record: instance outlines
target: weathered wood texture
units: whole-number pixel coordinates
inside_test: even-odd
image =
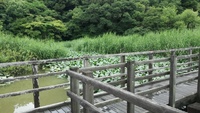
[[[118,68],[125,67],[126,63],[121,63],[117,64],[107,65],[103,66],[91,67],[80,68],[79,70],[80,72],[89,71],[98,71],[108,69],[114,68]]]
[[[83,99],[92,104],[94,104],[94,89],[92,85],[91,84],[87,84],[86,82],[84,83],[83,84]],[[83,76],[84,75],[88,77],[93,78],[93,72],[91,71],[86,71],[88,72],[83,72]],[[85,113],[90,113],[90,110],[86,108],[84,108],[83,111]]]
[[[169,90],[169,105],[173,107],[175,107],[175,100],[176,96],[175,98],[176,91],[175,88],[176,90],[176,69],[177,65],[176,67],[177,61],[177,57],[175,55],[171,55],[170,66],[170,74],[169,87],[170,85]]]
[[[149,69],[138,71],[136,71],[136,73],[140,73],[147,72],[150,74],[149,72],[151,72],[158,70],[164,69],[168,69],[170,67],[166,66],[165,67],[161,67],[157,68]],[[153,73],[151,73],[151,74],[152,74]]]
[[[135,62],[135,65],[141,65],[144,64],[142,65],[147,64],[160,62],[166,62],[170,60],[170,58],[162,58],[160,59],[155,59],[143,61],[139,61]]]
[[[36,108],[26,111],[26,113],[36,113],[46,111],[50,109],[54,109],[61,108],[63,106],[69,106],[71,102],[69,101],[63,101],[65,102],[61,102],[49,105],[38,107],[40,108]]]
[[[199,55],[199,62],[198,66],[199,64],[198,71],[198,79],[197,92],[197,100],[200,104],[200,53]]]
[[[106,58],[111,57],[124,56],[128,56],[133,55],[131,56],[136,55],[146,55],[151,53],[154,54],[162,53],[166,53],[174,51],[174,52],[179,51],[188,51],[189,49],[196,50],[200,49],[200,47],[192,47],[190,48],[183,48],[177,49],[163,50],[150,51],[140,52],[126,53],[113,54],[103,55],[90,56],[87,58]]]
[[[35,106],[35,108],[40,107],[40,102],[39,95],[39,91],[37,91],[33,92],[34,108]],[[35,89],[39,88],[39,82],[38,78],[33,78],[32,81],[33,89]],[[37,74],[38,72],[38,65],[34,64],[32,66],[33,75]]]
[[[126,58],[125,60],[126,57],[125,56],[121,56],[120,59],[120,63],[126,63]],[[120,72],[120,73],[124,74],[122,73],[125,73],[125,67],[121,67]],[[126,85],[122,83],[121,86],[122,87],[124,87]],[[122,76],[121,79],[125,79],[125,76]]]
[[[16,81],[28,79],[37,78],[51,76],[55,75],[66,74],[66,71],[62,71],[58,72],[54,72],[48,73],[38,74],[23,76],[11,78],[0,79],[1,84],[3,82]]]
[[[133,93],[123,90],[119,88],[117,88],[108,84],[103,83],[88,77],[86,77],[81,74],[68,70],[67,71],[67,75],[68,73],[70,77],[73,77],[77,79],[83,81],[81,82],[86,82],[93,85],[95,87],[103,90],[118,97],[138,106],[142,107],[149,110],[150,111],[156,113],[163,113],[161,112],[170,113],[184,113],[184,112],[168,106],[163,104],[160,104],[156,102],[150,100],[141,96],[133,94]]]
[[[89,102],[82,99],[78,96],[72,92],[70,92],[68,91],[67,93],[70,98],[72,98],[72,99],[80,104],[85,108],[87,108],[88,112],[91,113],[104,113],[90,103]],[[73,111],[72,111],[72,113],[78,113]]]
[[[198,53],[196,54],[185,55],[177,56],[177,58],[178,60],[183,59],[187,59],[195,57],[198,57]]]
[[[83,62],[84,62],[84,67],[89,67],[90,65],[89,59],[87,58],[85,58]]]
[[[193,53],[192,49],[189,49],[188,52],[189,55],[192,55],[192,51]],[[192,57],[189,57],[188,60],[188,62],[192,62]],[[189,67],[191,67],[193,65],[189,63],[188,66]],[[190,69],[188,69],[188,72],[192,70]]]
[[[52,89],[59,88],[67,86],[69,86],[69,83],[61,83],[63,84],[59,84],[50,86],[43,87],[32,89],[31,89],[20,91],[10,93],[0,94],[0,98],[4,98],[8,97],[17,96],[21,95],[35,92],[39,91],[39,92]]]
[[[16,62],[6,63],[0,63],[0,67],[18,66],[25,65],[39,64],[43,64],[55,62],[68,61],[80,60],[87,59],[103,58],[114,57],[124,56],[137,55],[143,55],[152,54],[165,53],[173,51],[175,52],[177,51],[181,51],[196,50],[200,49],[200,47],[191,47],[189,48],[183,48],[177,49],[163,50],[149,51],[141,52],[125,53],[114,54],[102,55],[91,56],[87,55],[81,57],[73,58],[68,58],[52,59],[43,60],[31,61]]]
[[[127,91],[128,91],[132,93],[136,92],[135,91],[135,69],[134,68],[135,64],[133,61],[133,63],[130,61],[128,61],[127,66]],[[127,113],[134,113],[135,109],[134,111],[134,106],[131,102],[127,101]]]
[[[152,70],[148,72],[149,75],[153,74],[153,63],[149,63],[148,68],[150,69],[148,70]],[[149,54],[149,60],[153,60],[153,54]],[[148,80],[148,81],[152,81],[154,79],[151,78],[149,79]]]
[[[70,77],[70,91],[75,94],[79,96],[80,95],[79,88],[79,82],[76,78],[72,77]],[[80,104],[73,98],[71,98],[71,109],[72,113],[80,113]],[[71,71],[78,72],[78,68],[70,68]]]
[[[0,94],[0,98],[3,98],[11,96],[15,96],[28,93],[34,93],[34,102],[35,107],[40,107],[39,98],[39,92],[42,91],[66,86],[68,83],[39,88],[38,77],[42,77],[54,75],[59,74],[66,74],[66,71],[51,73],[37,74],[37,65],[40,64],[55,62],[64,61],[80,60],[84,61],[84,68],[79,69],[80,72],[89,71],[96,71],[109,69],[114,68],[120,68],[121,70],[119,74],[111,75],[99,78],[95,78],[99,80],[109,78],[120,77],[123,79],[109,83],[114,86],[121,85],[122,88],[134,93],[135,88],[145,87],[145,85],[150,85],[162,82],[170,79],[170,85],[165,85],[157,87],[151,89],[147,89],[142,92],[136,93],[142,95],[143,95],[161,90],[162,88],[166,88],[170,86],[170,91],[169,96],[174,98],[169,99],[169,105],[175,107],[175,88],[176,84],[181,84],[184,80],[175,82],[176,76],[176,72],[180,72],[177,75],[180,77],[194,73],[198,65],[194,64],[198,61],[191,61],[198,58],[199,54],[192,54],[192,49],[200,49],[200,47],[195,48],[188,48],[168,50],[154,51],[143,52],[127,53],[107,55],[103,55],[102,58],[108,57],[119,56],[121,57],[120,63],[118,64],[107,65],[103,66],[89,67],[89,58],[101,58],[101,56],[86,56],[78,58],[60,59],[53,59],[33,61],[18,62],[10,63],[0,63],[0,67],[14,66],[27,65],[32,65],[33,71],[33,75],[31,75],[20,77],[1,79],[0,82],[12,81],[15,80],[32,79],[33,83],[33,89],[5,94]],[[167,52],[171,52],[171,55],[174,56],[176,51],[185,51],[189,51],[189,55],[183,55],[176,57],[157,59],[153,59],[153,54],[158,53]],[[164,62],[168,62],[169,60],[171,63],[171,67],[170,72],[157,73],[153,73],[153,71],[161,69],[165,69],[168,67],[153,68],[153,63]],[[125,57],[128,55],[140,55],[145,54],[149,55],[149,60],[145,61],[131,61],[127,63],[125,61]],[[83,98],[93,104],[93,101],[88,97],[93,97],[91,85],[87,82],[84,83],[84,87]],[[75,78],[71,77],[70,83],[71,87],[71,92],[79,96],[79,82]],[[181,69],[176,69],[177,65],[177,60],[185,59],[189,61],[183,65],[189,65],[188,67]],[[133,66],[138,65],[147,65],[148,64],[150,69],[139,71],[135,71]],[[78,102],[73,102],[71,107],[73,112],[79,113],[80,106]],[[128,101],[128,107],[127,111],[130,113],[134,112],[134,106],[135,102]],[[145,80],[143,79],[148,79],[150,82],[142,84],[135,87],[135,81]],[[100,103],[99,106],[105,105],[113,102],[117,102],[122,99],[116,98],[103,103]],[[153,81],[152,77],[159,77],[170,74],[170,78],[165,78],[158,80]],[[135,73],[141,73],[144,72],[148,72],[148,76],[140,77],[135,77]],[[109,92],[106,92],[99,95],[105,95],[109,94]],[[198,77],[194,77],[189,79],[192,80],[196,79]],[[71,69],[74,71],[78,71],[77,67],[76,69]],[[127,83],[127,88],[123,86]],[[83,111],[89,113],[87,109]],[[125,69],[127,69],[127,74],[125,73]],[[121,96],[121,93],[117,94],[116,95]],[[98,95],[94,95],[95,97],[100,96]],[[180,66],[184,64],[179,64],[178,66]],[[199,93],[197,95],[200,99]],[[172,62],[173,59],[176,62]],[[199,86],[197,91],[199,92]],[[125,79],[126,77],[127,75],[127,79]],[[165,110],[165,105],[164,108]],[[162,107],[163,110],[163,106]]]
[[[85,58],[86,57],[79,57],[75,58],[67,58],[53,59],[42,60],[30,61],[26,61],[16,62],[4,63],[0,63],[0,67],[3,67],[16,66],[29,65],[36,64],[40,65],[38,64],[45,64],[55,62],[68,61],[81,60]]]
[[[102,111],[106,113],[126,113],[126,102],[122,101],[123,102],[118,102],[121,100],[110,95],[105,95],[101,97],[97,97],[98,103],[96,103],[97,107],[101,107]],[[192,95],[190,98],[190,95],[194,93],[192,92],[196,92],[196,88],[197,82],[193,86],[193,84],[190,84],[194,82],[187,82],[182,85],[183,84],[179,84],[177,87],[176,98],[177,96],[176,103],[176,107],[178,107],[183,106],[188,104],[188,102],[191,102],[191,98],[195,97],[197,97]],[[163,93],[161,93],[160,97],[155,91],[156,96],[152,97],[147,97],[152,99],[158,102],[163,102],[166,104],[168,103],[168,99],[165,97],[169,94],[166,92],[164,92],[166,94],[164,96]],[[191,75],[182,77],[178,77],[177,80],[179,82],[183,80],[183,77],[185,80],[183,81],[187,81],[188,77],[190,78],[197,77],[197,74],[193,75]],[[157,87],[166,84],[170,85],[169,84],[169,82],[167,81],[157,84],[151,85],[149,85],[149,88],[152,87]],[[136,106],[135,109],[135,113],[141,113],[145,112],[145,110]],[[148,87],[144,86],[146,89],[141,88],[137,89],[139,88],[136,89],[136,94],[140,94],[139,95],[142,93],[141,90],[145,90],[148,89]],[[70,107],[69,109],[64,110],[68,113],[70,111]],[[61,109],[63,108],[61,107],[57,107],[56,110]],[[42,111],[46,111],[44,110],[39,111],[42,113]],[[162,92],[164,91],[160,90],[159,92]],[[51,108],[49,108],[49,111],[51,111]],[[164,87],[163,90],[166,90]],[[102,106],[107,105],[104,107]],[[191,85],[191,87],[189,86]],[[182,90],[183,89],[185,90]],[[141,92],[138,92],[139,91]],[[195,98],[194,99],[195,101]]]

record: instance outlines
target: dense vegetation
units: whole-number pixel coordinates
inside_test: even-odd
[[[66,42],[65,46],[72,48],[77,51],[94,52],[106,54],[109,53],[132,52],[144,51],[153,50],[160,50],[176,48],[184,48],[191,47],[200,46],[200,27],[196,29],[190,30],[186,29],[178,30],[172,30],[164,31],[156,33],[148,33],[143,36],[137,35],[136,34],[125,36],[119,36],[115,34],[109,33],[103,35],[92,39],[87,37],[80,39],[67,42]]]
[[[11,33],[15,35],[21,36],[25,35],[33,38],[42,39],[69,40],[79,38],[84,36],[88,36],[92,37],[104,34],[105,33],[110,32],[114,33],[118,35],[128,35],[137,33],[142,35],[148,32],[153,31],[159,31],[171,29],[179,29],[186,28],[190,29],[194,28],[199,25],[200,20],[198,14],[200,10],[200,0],[0,0],[0,29],[6,32]]]
[[[0,33],[0,63],[5,62],[12,62],[28,60],[35,59],[46,59],[51,58],[66,57],[68,52],[68,49],[63,46],[62,43],[59,43],[59,44],[51,40],[45,41],[31,39],[27,37],[23,37],[21,38],[16,36],[15,38],[13,35],[7,35],[1,32]]]
[[[69,52],[67,48],[64,47],[62,43],[57,43],[52,40],[48,40],[43,41],[38,39],[38,40],[31,39],[27,37],[21,37],[21,38],[16,36],[4,34],[5,33],[0,32],[0,63],[9,62],[14,62],[28,60],[39,59],[43,59],[56,58],[65,57],[67,56]],[[31,66],[19,66],[17,67],[13,66],[15,67],[1,68],[0,69],[0,79],[2,75],[3,76],[16,76],[29,74],[33,71],[31,71]]]
[[[55,58],[62,57],[66,57],[68,52],[68,48],[71,48],[75,50],[87,52],[110,53],[129,52],[161,49],[194,46],[199,46],[199,32],[200,16],[199,18],[200,6],[200,0],[177,0],[175,1],[169,0],[95,0],[21,0],[0,0],[0,58],[0,62],[8,62],[15,61],[30,60],[34,58],[41,59]],[[53,40],[59,41],[66,40],[72,40],[75,39],[74,41],[64,43],[54,42]],[[78,40],[77,39],[77,38],[86,37],[85,38]],[[31,37],[32,39],[26,38]]]

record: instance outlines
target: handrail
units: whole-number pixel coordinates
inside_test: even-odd
[[[124,53],[113,54],[101,55],[92,56],[88,56],[88,58],[105,58],[118,56],[122,56],[137,55],[144,55],[151,54],[164,53],[169,52],[184,51],[191,50],[192,48],[192,50],[196,49],[200,49],[200,47],[191,47],[189,48],[182,48],[176,49],[162,50],[151,51],[139,52]]]
[[[83,60],[81,59],[87,58],[85,57],[78,57],[74,58],[66,58],[52,59],[41,60],[27,61],[14,62],[4,63],[0,63],[0,67],[4,67],[15,66],[27,65],[38,64],[43,64],[55,62],[66,61]]]
[[[68,91],[67,93],[69,97],[75,100],[76,102],[77,100],[79,104],[80,103],[83,107],[87,107],[88,108],[90,113],[104,113],[101,111],[96,107],[92,105],[92,104],[81,98],[72,92]]]
[[[71,84],[67,83],[64,83],[60,84],[49,86],[38,88],[25,90],[16,92],[8,93],[4,94],[0,94],[0,98],[4,98],[9,97],[21,95],[31,93],[38,91],[43,91],[52,89],[59,88],[66,86],[69,86]]]
[[[73,71],[67,70],[66,72],[69,76],[82,81],[83,82],[91,85],[95,87],[105,91],[118,97],[131,103],[148,110],[151,112],[158,113],[186,113],[182,111],[168,106],[163,104],[161,104],[146,98],[129,92],[105,83],[100,82],[94,79],[83,75],[79,73]]]
[[[195,54],[187,55],[183,55],[176,57],[180,60],[181,59],[185,59],[189,58],[198,57],[199,55],[199,53]]]
[[[183,48],[177,49],[161,50],[151,51],[139,52],[123,53],[113,54],[101,55],[97,55],[93,56],[85,55],[81,57],[70,58],[66,58],[52,59],[39,60],[33,61],[24,61],[18,62],[4,63],[0,63],[0,67],[18,66],[23,65],[39,64],[43,64],[55,62],[65,61],[69,61],[80,60],[91,58],[91,59],[100,58],[105,58],[121,56],[137,55],[144,55],[151,54],[164,53],[169,52],[184,51],[198,49],[200,49],[200,47],[191,47],[189,48]]]
[[[91,71],[95,71],[99,70],[97,71],[102,70],[113,68],[116,68],[125,67],[126,63],[118,63],[120,64],[115,64],[103,66],[87,67],[81,68],[78,70],[81,71],[81,72],[90,70]]]
[[[160,62],[165,62],[170,60],[170,58],[161,58],[163,59],[158,59],[148,60],[142,61],[138,61],[133,64],[137,65],[141,65],[144,64],[142,65],[147,64]]]
[[[30,65],[38,65],[38,64],[54,62],[66,60],[71,60],[69,61],[76,60],[82,60],[90,58],[90,55],[89,57],[87,56],[88,57],[72,58],[55,59],[51,59],[34,61],[15,62],[11,63],[0,63],[0,67],[5,67],[15,65],[13,66]],[[48,90],[60,87],[63,87],[70,84],[68,83],[64,83],[66,84],[60,84],[52,86],[32,89],[21,91],[8,93],[6,94],[0,94],[0,98],[3,98],[11,96],[15,96],[28,93],[33,93],[45,90]],[[29,79],[34,79],[36,78],[50,76],[60,74],[66,74],[66,71],[59,71],[61,72],[57,72],[38,74],[36,73],[31,75],[23,76],[12,78],[0,79],[0,83],[4,82],[20,80]],[[127,68],[127,62],[124,60],[125,61],[117,64],[113,64],[101,66],[87,67],[81,68],[80,67],[79,72],[91,71],[104,70],[112,68]],[[130,61],[130,62],[138,65],[145,64],[152,64],[158,62],[162,62],[169,61],[172,59],[170,58],[162,58],[160,59],[152,59],[141,61]],[[169,74],[169,72],[165,72],[163,73],[157,73],[159,74],[152,73],[148,73],[149,76],[133,78],[135,79],[135,81],[146,79],[152,79],[150,78],[164,75]],[[120,74],[117,74],[109,77],[95,78],[98,79],[98,80],[106,78],[115,77],[119,76],[120,77],[129,76],[125,73],[125,69],[122,74],[122,72],[121,71]],[[200,54],[192,54],[188,55],[177,56],[177,59],[185,58],[187,59],[193,57],[198,57],[196,56]],[[127,83],[127,80],[124,78],[120,81],[111,82],[111,84],[120,85],[118,84],[123,84]],[[177,71],[175,72],[179,72],[183,70],[188,70],[192,69],[193,66],[189,66],[188,64],[188,68],[175,70]],[[162,69],[162,67],[160,68],[150,68],[144,71],[146,72],[150,72],[158,69]],[[183,50],[189,50],[192,48],[184,48]],[[133,70],[136,71],[133,73],[144,72],[142,71],[137,71]],[[195,61],[190,60],[189,63],[193,63]],[[136,52],[139,53],[147,53],[145,52]],[[120,55],[126,55],[124,54],[117,54]],[[199,49],[200,47],[199,47],[195,49]],[[181,50],[181,49],[175,49],[177,50]],[[153,52],[156,53],[156,51]],[[148,81],[151,82],[150,80]]]
[[[11,78],[0,79],[0,83],[5,82],[13,81],[22,80],[28,79],[37,78],[43,77],[56,75],[61,74],[66,74],[65,71],[59,71],[61,72],[56,72],[46,73],[40,74],[30,75],[22,76]]]
[[[48,73],[38,74],[23,76],[11,78],[0,79],[0,83],[11,81],[23,80],[28,79],[43,77],[55,75],[62,74],[66,74],[66,72],[64,71],[59,71],[61,72],[56,72]],[[125,67],[126,65],[126,63],[118,63],[120,64],[115,64],[102,66],[88,67],[80,68],[79,71],[81,72],[89,70],[92,71],[103,70],[111,68]],[[134,64],[145,64],[158,62],[167,61],[171,59],[169,58],[164,58],[160,59],[149,60],[141,61],[134,61]],[[162,73],[158,73],[158,74],[150,74],[149,76],[141,77],[137,77],[136,80],[140,80],[144,78],[152,78],[154,76],[158,76],[163,75]],[[149,71],[153,71],[157,69],[162,69],[163,67],[161,68],[155,68],[147,70],[146,70],[143,72]],[[190,69],[194,66],[191,66],[191,67],[183,69],[179,69],[177,70],[178,72],[181,71],[189,69]],[[193,55],[188,55],[192,57],[194,56],[197,56],[197,54],[191,54]],[[102,78],[98,78],[96,79],[111,78],[109,77],[103,77]],[[142,72],[144,71],[137,71],[134,73]],[[164,72],[165,75],[166,73],[169,74],[168,72]],[[122,74],[122,76],[126,75],[127,74]],[[36,61],[32,61],[30,62],[34,62]],[[177,59],[179,57],[178,55]],[[118,76],[120,75],[115,75]],[[183,57],[182,55],[181,57]],[[164,68],[166,68],[165,66]],[[150,75],[154,75],[152,76]],[[185,55],[184,56],[185,58]]]

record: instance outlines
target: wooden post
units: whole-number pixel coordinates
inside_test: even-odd
[[[80,96],[79,87],[79,81],[76,79],[72,77],[70,77],[70,91],[79,96]],[[80,113],[80,104],[74,100],[72,98],[71,101],[71,112],[74,113]],[[78,68],[76,67],[72,68],[69,69],[72,71],[78,72]]]
[[[83,99],[84,99],[89,102],[89,103],[94,104],[94,95],[93,91],[94,89],[92,85],[85,83],[83,83]],[[93,72],[91,71],[85,71],[87,72],[83,72],[83,75],[93,78]],[[85,113],[90,113],[89,109],[84,108],[83,111]]]
[[[169,84],[169,104],[171,107],[175,107],[175,101],[176,87],[176,71],[177,63],[177,59],[176,55],[173,54],[175,53],[172,53],[170,63],[170,77],[169,81],[170,79]]]
[[[125,56],[121,56],[120,58],[120,62],[123,63],[125,63]],[[120,72],[121,73],[125,73],[125,67],[121,67]],[[125,83],[123,83],[122,82],[121,87],[125,87]],[[126,78],[127,77],[123,76],[121,78],[122,80]]]
[[[39,95],[39,91],[37,91],[33,93],[34,102],[34,106],[35,108],[40,107],[40,102]],[[38,78],[34,78],[32,79],[33,89],[38,88],[39,88],[39,83]],[[38,73],[38,65],[36,64],[32,64],[32,70],[34,75]]]
[[[89,67],[90,65],[89,60],[90,59],[86,58],[84,60],[84,67]]]
[[[189,49],[188,52],[189,55],[192,55],[192,49]],[[191,62],[192,60],[191,56],[189,59],[188,57],[188,62]],[[188,67],[192,66],[192,64],[188,64]],[[190,70],[192,69],[188,69],[188,72],[192,71]]]
[[[149,60],[152,60],[153,58],[153,53],[149,54]],[[149,69],[153,69],[153,63],[149,63]],[[153,72],[154,71],[149,71],[148,73],[150,76]],[[151,77],[148,81],[149,81],[149,82],[153,80]]]
[[[200,55],[199,53],[199,57],[198,70],[198,79],[197,92],[197,100],[200,104]]]
[[[134,63],[132,64],[131,60],[130,62],[129,60],[127,63],[127,91],[134,93],[135,93],[135,70],[133,65],[134,65]],[[134,113],[135,112],[134,105],[129,102],[127,102],[127,113]]]

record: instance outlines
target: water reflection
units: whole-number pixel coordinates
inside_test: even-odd
[[[24,105],[20,104],[16,104],[14,107],[14,113],[21,113],[25,111],[27,111],[33,108],[34,108],[34,104],[31,102],[29,103]]]
[[[27,110],[29,110],[33,108],[34,107],[33,102],[33,94],[31,93],[29,94],[28,94],[17,96],[6,98],[0,99],[0,113],[21,113]],[[42,106],[59,102],[68,100],[67,99],[66,92],[65,88],[58,88],[56,89],[45,91],[40,92],[40,105]],[[4,94],[6,93],[20,91],[30,89],[32,89],[32,80],[31,79],[27,80],[17,81],[11,84],[4,86],[0,87],[0,94]],[[58,84],[64,83],[68,82],[67,79],[60,79],[55,76],[51,76],[49,77],[40,78],[39,81],[39,86],[41,87]]]

